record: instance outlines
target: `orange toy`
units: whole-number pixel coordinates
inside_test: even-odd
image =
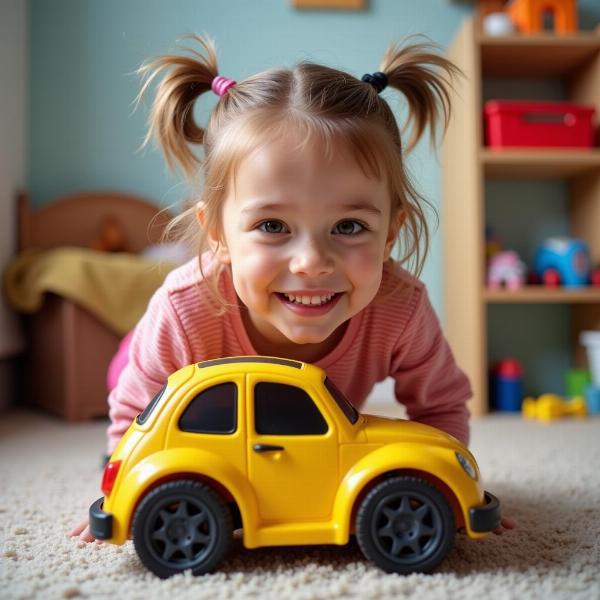
[[[552,13],[554,18],[554,32],[563,34],[576,32],[578,26],[577,19],[576,0],[513,0],[508,7],[507,10],[518,29],[523,33],[539,33],[544,31],[544,15],[547,13]]]

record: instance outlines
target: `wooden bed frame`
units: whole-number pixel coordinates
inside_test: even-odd
[[[24,364],[23,385],[26,401],[71,421],[85,420],[93,417],[106,416],[108,412],[106,380],[107,368],[118,347],[120,337],[89,313],[68,299],[47,293],[42,310],[23,319],[27,345]],[[18,194],[18,250],[36,249],[48,249],[64,246],[88,247],[98,236],[107,218],[117,223],[125,236],[127,252],[140,252],[145,246],[159,242],[165,226],[171,216],[147,200],[128,194],[107,191],[77,194],[59,198],[37,209],[30,208],[28,194]]]

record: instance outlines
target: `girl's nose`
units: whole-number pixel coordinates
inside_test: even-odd
[[[320,244],[313,240],[304,239],[297,244],[295,251],[290,261],[290,271],[294,274],[300,274],[311,277],[326,275],[332,273],[334,269],[334,262],[332,257],[325,244]]]

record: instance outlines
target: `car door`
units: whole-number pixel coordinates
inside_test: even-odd
[[[244,374],[234,374],[226,377],[207,381],[200,379],[183,394],[183,398],[171,415],[165,443],[165,448],[197,448],[212,454],[228,462],[240,473],[246,474],[246,436],[245,413],[243,406],[245,379]],[[203,465],[197,464],[198,473],[203,473]]]
[[[248,375],[247,385],[248,459],[249,478],[257,497],[259,514],[262,520],[283,522],[327,520],[330,516],[338,484],[338,439],[334,421],[324,408],[315,392],[299,385],[297,381],[280,378],[275,382],[271,377]]]

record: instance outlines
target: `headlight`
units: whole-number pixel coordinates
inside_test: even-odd
[[[477,472],[475,466],[462,454],[456,451],[455,455],[459,463],[463,469],[472,479],[477,480]]]

